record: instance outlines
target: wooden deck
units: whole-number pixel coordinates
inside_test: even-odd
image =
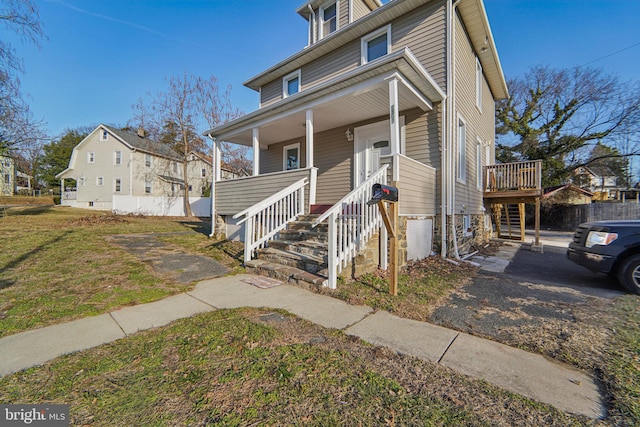
[[[490,199],[490,203],[502,203],[500,204],[535,202],[536,198],[541,198],[543,191],[541,185],[542,161],[531,161],[529,162],[520,162],[485,166],[484,173],[483,193],[485,199]]]

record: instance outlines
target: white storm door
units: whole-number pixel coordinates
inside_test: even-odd
[[[381,156],[389,155],[391,153],[390,146],[390,134],[389,121],[385,121],[357,128],[354,131],[355,138],[354,151],[354,188],[358,186],[379,169]]]

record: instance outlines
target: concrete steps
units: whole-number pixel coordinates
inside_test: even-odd
[[[250,272],[305,287],[314,286],[323,286],[327,279],[327,269],[328,225],[324,223],[320,224],[315,228],[310,227],[319,215],[304,215],[297,220],[289,223],[286,230],[281,231],[277,237],[269,242],[268,247],[258,251],[258,257],[245,265]]]

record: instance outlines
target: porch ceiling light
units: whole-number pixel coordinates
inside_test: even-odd
[[[352,132],[348,129],[347,129],[345,133],[346,139],[347,137],[347,141],[352,142],[354,137]]]

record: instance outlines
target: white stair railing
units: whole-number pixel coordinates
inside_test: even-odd
[[[382,219],[378,208],[375,204],[370,206],[366,204],[372,198],[372,187],[374,183],[386,184],[388,165],[384,165],[359,186],[348,194],[312,223],[313,228],[328,219],[328,287],[335,290],[337,282],[337,276],[367,243],[371,236],[375,234],[382,224]]]
[[[304,213],[304,188],[308,182],[308,178],[303,178],[295,183],[233,216],[234,220],[243,216],[245,217],[237,223],[238,225],[245,223],[244,256],[244,263],[249,262],[253,257],[256,250],[264,247],[269,240],[286,227],[288,222],[295,220],[298,216]]]

